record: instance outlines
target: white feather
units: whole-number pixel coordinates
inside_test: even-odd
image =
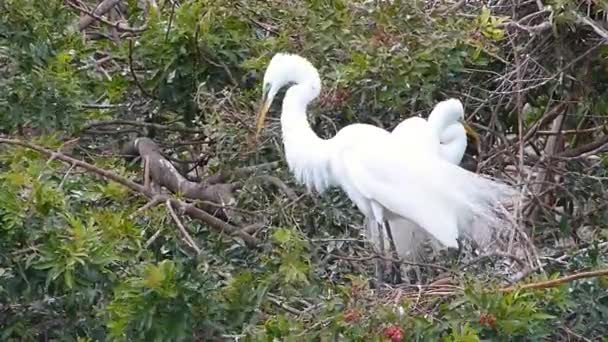
[[[417,117],[409,118],[403,121],[393,129],[392,134],[398,138],[400,144],[404,146],[408,145],[415,146],[426,153],[437,154],[443,159],[455,165],[459,165],[465,153],[467,143],[466,130],[459,121],[464,119],[464,107],[458,99],[450,99],[440,102],[434,107],[427,120]],[[398,254],[402,257],[409,257],[416,258],[419,254],[419,248],[424,240],[432,238],[426,231],[412,221],[404,220],[394,220],[389,222]],[[468,225],[458,231],[472,237],[481,245],[488,241],[491,231],[486,229],[478,229],[473,232]],[[377,245],[379,242],[374,240]]]
[[[286,158],[291,171],[297,179],[309,188],[322,192],[330,186],[338,186],[344,191],[371,223],[383,225],[385,219],[391,222],[413,222],[445,245],[455,247],[460,230],[474,220],[489,230],[502,227],[503,222],[495,209],[496,205],[508,200],[516,193],[511,187],[467,171],[441,158],[431,143],[438,139],[430,125],[422,125],[408,136],[417,144],[405,143],[399,136],[372,125],[355,124],[344,127],[332,139],[321,139],[312,130],[307,120],[306,111],[307,104],[320,94],[321,84],[317,70],[305,59],[296,55],[278,54],[273,57],[264,77],[264,86],[268,93],[268,102],[272,100],[280,88],[290,83],[295,83],[286,93],[283,103],[281,122]],[[420,141],[427,141],[426,148],[420,148]]]

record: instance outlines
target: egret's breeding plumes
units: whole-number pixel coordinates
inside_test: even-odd
[[[257,135],[263,126],[267,111],[279,89],[291,83],[282,103],[281,126],[286,158],[290,170],[298,181],[321,193],[330,186],[338,186],[344,191],[371,223],[383,227],[387,220],[393,230],[398,230],[401,221],[411,221],[421,227],[447,247],[458,247],[457,238],[461,229],[475,220],[488,230],[502,227],[504,222],[496,211],[496,206],[513,198],[515,192],[511,187],[470,172],[444,160],[436,153],[432,153],[416,144],[403,145],[396,136],[383,129],[368,124],[352,124],[341,129],[333,138],[325,139],[318,137],[309,125],[306,110],[309,103],[318,96],[321,90],[321,81],[316,68],[303,57],[280,53],[273,57],[264,75],[263,100],[257,122]],[[430,127],[413,133],[411,139],[416,140],[429,134]]]

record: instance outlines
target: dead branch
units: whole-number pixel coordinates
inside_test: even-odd
[[[171,202],[168,198],[165,204],[170,215],[184,237],[184,239],[189,246],[196,250],[197,254],[200,254],[202,250],[201,250],[193,239],[190,235],[177,215],[172,207]]]
[[[257,177],[255,177],[269,184],[271,184],[275,186],[283,192],[287,197],[289,199],[293,201],[297,200],[298,197],[294,190],[287,186],[283,181],[276,177],[268,175],[262,175]]]
[[[196,134],[206,134],[203,130],[196,129],[183,127],[179,127],[171,126],[148,122],[125,120],[110,120],[108,121],[95,121],[88,124],[81,129],[81,131],[86,131],[91,129],[91,128],[103,126],[112,126],[119,125],[132,126],[136,126],[152,128],[160,130],[180,132]]]
[[[46,148],[27,142],[16,139],[0,138],[0,143],[15,145],[31,149],[55,159],[60,160],[70,165],[81,168],[116,182],[126,187],[132,191],[144,195],[150,199],[158,197],[157,201],[160,203],[170,200],[173,207],[177,208],[191,217],[199,220],[207,224],[212,228],[219,232],[224,232],[230,235],[240,237],[250,248],[255,248],[259,245],[259,241],[250,235],[195,206],[184,201],[165,195],[160,195],[143,186],[110,171],[105,170],[80,160],[73,158],[62,153],[52,151]],[[216,197],[210,197],[209,200]]]
[[[527,284],[518,286],[512,286],[505,288],[500,289],[500,292],[511,292],[516,290],[535,289],[540,289],[556,287],[560,285],[580,279],[598,277],[608,275],[608,269],[602,269],[600,270],[583,272],[577,273],[559,278],[550,280],[532,283]]]
[[[155,98],[153,95],[148,92],[140,82],[134,69],[133,56],[133,44],[132,39],[128,39],[128,62],[130,74],[132,75],[133,79],[133,80],[138,88],[146,97],[151,98]]]
[[[515,255],[508,253],[497,251],[495,251],[490,253],[482,255],[478,257],[477,257],[466,264],[460,267],[463,270],[476,263],[478,263],[487,259],[490,259],[494,257],[505,258],[510,259],[514,261],[519,265],[524,268],[528,267],[527,266],[523,260]]]
[[[570,158],[577,157],[583,154],[601,147],[606,144],[608,144],[608,135],[605,135],[600,138],[590,143],[570,149],[566,150],[561,153],[557,155],[557,157],[564,158]]]
[[[113,22],[94,12],[84,8],[82,3],[78,5],[73,3],[69,0],[65,2],[68,6],[81,12],[82,13],[88,15],[83,18],[88,18],[90,17],[119,31],[124,32],[139,33],[144,31],[147,29],[145,25],[141,27],[130,27],[126,22],[122,21]],[[106,12],[111,10],[116,4],[120,2],[115,0],[108,0],[108,5],[110,4],[113,6],[108,6]],[[79,30],[83,30],[81,26],[79,22]],[[91,24],[89,21],[85,27]]]
[[[547,21],[548,22],[543,22],[539,24],[530,26],[528,25],[521,24],[518,22],[510,22],[506,25],[509,27],[514,27],[528,32],[532,34],[540,34],[552,28],[552,24],[551,23]]]
[[[112,9],[116,5],[122,0],[104,0],[94,9],[93,13],[99,16],[103,15]],[[88,27],[92,23],[95,21],[95,17],[90,15],[86,14],[81,17],[79,21],[78,28],[81,31]],[[68,3],[69,6],[69,0]]]
[[[151,181],[170,190],[173,194],[179,194],[185,198],[203,201],[201,208],[206,211],[211,213],[224,215],[225,219],[229,215],[221,209],[237,200],[233,197],[233,192],[239,185],[222,183],[213,184],[199,183],[190,181],[180,174],[173,164],[168,161],[162,154],[159,147],[155,142],[148,138],[138,138],[125,146],[123,152],[127,155],[139,155],[143,160],[147,160]],[[203,202],[219,203],[220,207],[207,204]]]
[[[592,19],[586,16],[581,15],[575,11],[573,11],[573,13],[577,20],[577,22],[581,23],[590,27],[594,30],[593,31],[603,38],[604,40],[608,40],[608,31],[607,31],[603,28],[596,22]]]

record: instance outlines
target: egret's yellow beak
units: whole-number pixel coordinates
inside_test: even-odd
[[[463,126],[467,135],[473,140],[476,145],[480,140],[480,137],[478,133],[467,123],[463,120],[460,120],[460,122]]]
[[[264,125],[266,115],[268,111],[271,104],[271,100],[273,100],[269,98],[270,87],[267,87],[264,91],[262,98],[262,101],[261,106],[257,114],[256,131],[255,136],[256,142],[258,139],[259,133],[260,133]]]

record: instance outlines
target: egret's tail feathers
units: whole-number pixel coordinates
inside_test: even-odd
[[[460,198],[461,207],[459,214],[459,230],[461,236],[465,236],[473,240],[481,247],[485,247],[489,246],[494,238],[506,230],[513,229],[514,220],[511,213],[505,209],[513,205],[518,193],[513,187],[484,176],[479,175],[472,173],[468,173],[466,182],[461,183],[466,185],[461,188],[462,192]]]

